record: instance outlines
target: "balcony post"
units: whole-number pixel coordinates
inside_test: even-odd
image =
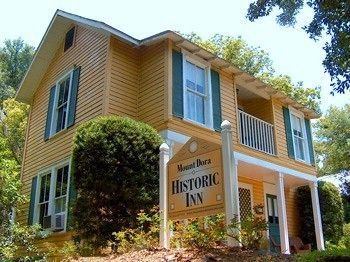
[[[320,207],[319,202],[318,189],[318,185],[317,181],[313,182],[310,182],[309,187],[310,187],[312,202],[313,213],[315,230],[316,239],[317,245],[317,249],[319,250],[323,250],[325,249],[324,244],[324,239],[322,225]]]

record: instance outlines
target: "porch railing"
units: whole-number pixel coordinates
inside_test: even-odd
[[[239,115],[240,143],[251,148],[264,152],[268,154],[275,155],[275,143],[274,138],[273,125],[251,115],[239,110]]]

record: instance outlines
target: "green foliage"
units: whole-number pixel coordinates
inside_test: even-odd
[[[137,214],[137,228],[125,228],[118,232],[112,233],[115,237],[116,241],[115,245],[117,253],[124,253],[137,250],[144,249],[150,249],[155,247],[159,245],[159,228],[160,222],[159,211],[158,207],[155,207],[147,213],[143,211]]]
[[[219,214],[215,216],[208,216],[203,218],[189,219],[184,222],[179,222],[173,223],[173,235],[171,239],[172,245],[176,247],[191,248],[212,248],[223,241],[225,239],[226,233],[225,219],[223,214]]]
[[[27,44],[21,39],[10,40],[8,39],[4,41],[4,46],[0,50],[0,102],[8,98],[13,97],[19,86],[19,85],[31,62],[34,54],[34,47]]]
[[[251,213],[244,218],[243,218],[241,222],[238,222],[237,218],[232,219],[231,223],[228,227],[228,235],[240,243],[244,249],[253,250],[259,250],[263,242],[264,234],[268,228],[268,224],[264,218],[260,216]]]
[[[321,175],[335,174],[349,171],[350,169],[350,104],[346,104],[343,108],[334,107],[330,107],[314,126],[315,130],[315,139],[316,137],[315,150],[319,159],[322,163],[322,166],[319,171]]]
[[[258,47],[249,46],[241,37],[235,38],[234,37],[217,34],[212,37],[208,39],[203,39],[195,33],[188,34],[184,34],[184,37],[222,58],[228,61],[237,67],[241,69],[254,76],[260,76],[266,74],[271,75],[274,71],[272,65],[272,61],[269,56],[267,52]]]
[[[342,201],[340,193],[336,186],[331,183],[321,181],[318,187],[323,231],[325,240],[336,245],[343,235],[343,220],[344,214]],[[297,189],[297,203],[299,211],[300,223],[300,235],[304,243],[312,243],[314,247],[315,245],[314,220],[313,219],[311,195],[310,190],[308,186],[304,186]]]
[[[309,253],[301,254],[300,254],[295,257],[296,261],[301,262],[321,262],[332,261],[336,262],[345,261],[349,261],[350,259],[350,249],[346,249],[339,247],[331,247],[333,248],[328,248],[324,251],[313,251]]]
[[[250,46],[240,37],[236,38],[229,36],[225,36],[217,34],[208,39],[203,39],[195,33],[188,34],[184,34],[184,37],[233,64],[233,65],[265,82],[301,104],[320,113],[319,103],[320,105],[320,88],[303,87],[302,81],[294,84],[289,76],[283,75],[275,75],[271,59],[268,53],[260,48]]]
[[[349,44],[350,34],[349,20],[350,14],[350,3],[347,1],[318,1],[314,0],[306,1],[301,0],[291,1],[284,1],[269,0],[265,1],[256,1],[250,4],[247,16],[250,21],[253,21],[260,17],[267,16],[276,8],[280,9],[281,13],[277,17],[277,23],[283,26],[294,26],[296,22],[296,16],[306,3],[314,12],[313,18],[309,25],[305,26],[304,30],[308,33],[310,38],[316,40],[326,33],[331,38],[326,43],[324,47],[326,54],[323,64],[326,70],[331,75],[333,90],[334,92],[343,93],[350,88],[350,48]]]
[[[72,175],[78,194],[73,210],[73,227],[76,233],[76,241],[82,240],[96,248],[107,246],[112,239],[112,233],[120,231],[124,228],[135,228],[137,224],[137,214],[142,210],[147,211],[158,203],[159,177],[159,147],[162,141],[156,130],[146,124],[135,121],[128,118],[111,116],[107,117],[101,117],[82,124],[77,130],[74,140],[72,166]]]

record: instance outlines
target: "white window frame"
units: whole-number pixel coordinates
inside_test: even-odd
[[[208,128],[213,129],[213,119],[212,96],[211,78],[210,69],[210,63],[189,52],[186,50],[182,49],[183,61],[183,104],[184,120],[188,121],[188,122]],[[187,93],[192,91],[187,91],[186,82],[186,63],[187,61],[205,70],[204,103],[204,124],[191,119],[188,117],[187,102]],[[195,91],[192,93],[196,93]]]
[[[70,69],[69,71],[65,73],[56,81],[55,85],[55,89],[54,102],[51,109],[52,109],[51,123],[50,130],[50,137],[52,137],[58,134],[67,129],[69,111],[72,86],[73,76],[74,69]],[[67,109],[65,123],[64,127],[60,131],[56,132],[57,127],[58,113],[57,107],[58,103],[59,89],[59,83],[63,81],[64,79],[68,77],[69,76],[70,77],[70,81],[69,86],[67,104]]]
[[[57,170],[64,167],[68,165],[68,181],[65,208],[66,211],[58,214],[65,214],[64,229],[54,233],[62,233],[66,232],[67,227],[68,207],[69,193],[71,182],[70,184],[71,172],[71,159],[67,160],[64,160],[48,168],[41,170],[38,174],[38,181],[36,186],[35,201],[34,216],[34,220],[33,218],[34,223],[39,223],[39,213],[40,215],[39,203],[40,193],[41,177],[51,172],[50,188],[50,192],[48,210],[48,216],[51,216],[51,225],[54,221],[55,209],[55,188],[57,177]],[[51,231],[47,229],[43,231]]]
[[[305,122],[304,114],[290,106],[289,105],[290,121],[291,128],[292,133],[293,147],[295,159],[296,160],[300,162],[310,164],[310,159],[308,138],[307,136]],[[295,140],[293,131],[294,127],[293,128],[293,123],[292,119],[293,115],[296,117],[300,118],[302,131],[304,142],[304,154],[305,158],[304,160],[297,157],[296,147],[295,144]]]

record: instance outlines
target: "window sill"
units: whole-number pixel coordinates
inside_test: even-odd
[[[208,130],[208,131],[217,132],[216,130],[215,130],[211,127],[209,127],[205,125],[190,119],[183,117],[185,118],[182,118],[183,121],[192,125]]]
[[[49,137],[47,141],[49,141],[55,139],[55,138],[68,132],[68,128],[64,128],[66,129],[63,129]]]

